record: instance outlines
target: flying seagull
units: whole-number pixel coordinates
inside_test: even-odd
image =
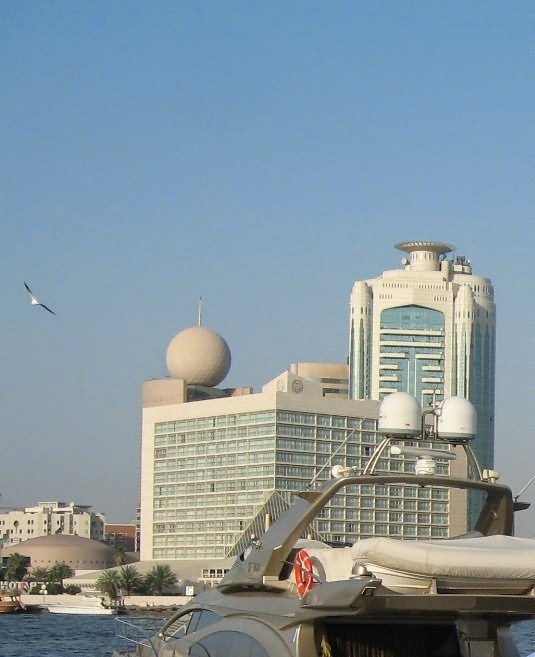
[[[40,306],[50,313],[54,315],[56,315],[56,313],[44,304],[39,301],[33,293],[29,286],[25,281],[24,283],[25,289],[26,289],[30,297],[32,305],[36,305]]]

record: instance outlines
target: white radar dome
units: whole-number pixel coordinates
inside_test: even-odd
[[[421,434],[421,419],[422,413],[420,405],[416,399],[408,393],[404,392],[396,392],[388,395],[381,403],[379,408],[378,431],[387,435],[403,438],[411,438]]]
[[[171,341],[167,349],[166,359],[168,371],[173,377],[183,379],[189,384],[200,385],[212,387],[218,385],[226,376],[230,368],[231,360],[230,350],[226,342],[218,333],[204,326],[197,326],[180,331]]]
[[[461,440],[465,441],[474,439],[477,431],[477,413],[475,408],[470,401],[461,397],[454,396],[441,402],[438,409],[438,424],[437,429],[439,438],[453,440]]]

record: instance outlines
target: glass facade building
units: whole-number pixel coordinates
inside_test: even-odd
[[[492,285],[489,279],[473,274],[470,262],[464,257],[446,258],[454,247],[438,242],[406,242],[396,246],[410,255],[402,260],[403,270],[386,271],[378,278],[355,282],[351,296],[349,363],[350,395],[352,399],[382,399],[391,392],[402,391],[414,395],[423,407],[450,396],[460,396],[469,399],[476,407],[478,418],[478,434],[473,446],[479,460],[484,468],[492,468],[494,461],[494,397],[496,316]],[[478,509],[478,504],[472,504],[468,512],[472,524]]]
[[[152,418],[144,424],[148,433],[143,442],[150,445],[151,488],[144,491],[142,505],[142,559],[167,559],[223,558],[239,554],[253,536],[262,535],[267,516],[273,521],[288,507],[295,493],[331,476],[331,466],[338,464],[363,470],[382,437],[377,432],[377,402],[362,402],[328,398],[321,395],[321,387],[303,379],[301,393],[292,392],[292,385],[297,377],[286,374],[285,386],[240,398],[189,403],[157,409],[145,409]],[[450,529],[448,492],[440,488],[419,489],[414,486],[370,486],[344,488],[308,529],[308,533],[315,538],[329,542],[352,543],[360,537],[379,535],[410,538],[425,537],[448,537]],[[415,462],[388,455],[379,462],[378,471],[412,471]],[[446,473],[449,465],[445,461],[439,464],[439,471]]]
[[[443,396],[444,384],[445,333],[445,321],[443,313],[427,308],[412,305],[384,310],[381,315],[379,348],[380,354],[379,379],[379,398],[384,398],[385,394],[398,391],[408,392],[419,400],[431,401],[434,393],[439,399]]]

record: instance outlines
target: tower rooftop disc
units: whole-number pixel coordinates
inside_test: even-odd
[[[443,254],[455,251],[456,247],[450,243],[431,241],[408,241],[395,244],[395,248],[410,253],[417,251],[425,251],[439,254]]]
[[[411,271],[432,271],[440,269],[440,256],[455,250],[454,246],[450,244],[442,242],[426,241],[410,241],[396,244],[395,247],[410,254],[409,266]]]

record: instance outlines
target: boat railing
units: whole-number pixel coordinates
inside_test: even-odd
[[[165,641],[171,638],[175,638],[182,635],[186,633],[186,629],[189,621],[189,613],[187,618],[184,616],[172,617],[161,629],[159,633],[160,637]]]
[[[153,641],[154,630],[150,630],[139,625],[124,619],[115,618],[115,638],[114,655],[121,655],[125,657],[132,655],[132,657],[140,652],[136,651],[138,647],[149,648],[154,656],[158,657],[158,653]]]
[[[222,592],[246,588],[263,588],[279,580],[280,574],[296,542],[304,533],[307,527],[330,500],[341,488],[358,485],[381,485],[402,484],[451,488],[480,491],[486,494],[486,499],[474,529],[482,535],[488,536],[496,534],[513,535],[513,504],[511,491],[508,487],[486,481],[453,477],[442,475],[419,475],[408,473],[397,472],[392,473],[349,476],[323,481],[319,488],[297,493],[293,504],[270,528],[258,541],[245,561],[239,561],[225,576],[217,588]]]

